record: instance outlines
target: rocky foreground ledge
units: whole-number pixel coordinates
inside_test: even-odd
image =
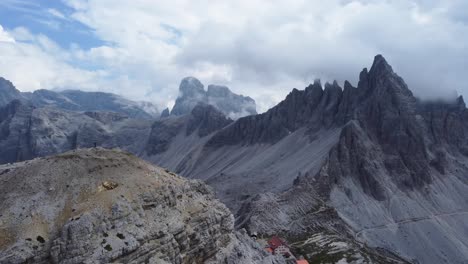
[[[277,259],[265,252],[245,234],[234,231],[232,214],[224,205],[215,199],[212,190],[200,181],[189,181],[166,170],[149,164],[125,152],[97,148],[71,151],[60,155],[0,166],[0,263],[151,263],[282,263],[283,259]]]

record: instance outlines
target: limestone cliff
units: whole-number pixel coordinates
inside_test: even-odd
[[[283,263],[277,259],[265,252],[245,234],[234,231],[234,218],[228,209],[214,198],[213,191],[200,181],[189,181],[161,168],[155,167],[125,152],[98,148],[76,150],[59,155],[13,164],[0,166],[0,263],[106,263],[111,262],[130,263]]]

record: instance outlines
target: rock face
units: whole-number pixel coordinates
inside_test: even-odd
[[[168,108],[165,108],[161,113],[161,118],[165,118],[170,116],[170,112]]]
[[[17,90],[11,82],[1,77],[0,78],[0,107],[4,106],[10,102],[16,99],[23,99],[21,92]]]
[[[227,116],[231,118],[236,119],[243,116],[256,114],[256,106],[255,102],[252,98],[232,93],[227,86],[209,85],[206,92],[202,83],[194,77],[186,77],[181,82],[179,89],[179,95],[173,108],[170,114],[177,116],[189,114],[198,103],[211,104]]]
[[[244,234],[234,231],[234,219],[227,208],[215,199],[211,189],[199,181],[189,181],[165,170],[148,164],[125,152],[99,149],[76,150],[59,155],[11,165],[0,166],[0,198],[2,202],[0,206],[0,263],[163,263],[283,263],[265,252]]]
[[[198,103],[192,110],[190,114],[176,118],[163,119],[153,123],[151,133],[149,136],[145,151],[145,155],[152,156],[168,151],[172,144],[181,143],[182,138],[186,139],[191,137],[197,140],[207,136],[231,123],[232,121],[224,116],[222,113],[211,105],[200,103]],[[190,146],[194,144],[193,140],[192,142],[184,145]],[[179,142],[175,142],[178,135],[179,137]]]
[[[179,95],[176,101],[174,106],[171,111],[171,115],[175,115],[177,116],[184,115],[190,113],[193,108],[199,103],[207,103],[206,93],[203,85],[198,79],[191,77],[187,77],[181,80],[179,88]]]
[[[31,125],[31,115],[34,108],[31,105],[25,104],[18,100],[14,100],[1,109],[0,107],[0,148],[1,152],[0,159],[0,164],[21,160],[25,160],[33,158],[34,154],[31,147],[29,129]]]
[[[151,129],[152,122],[147,120],[131,119],[125,115],[111,112],[78,112],[66,111],[51,107],[36,108],[26,101],[15,100],[0,109],[0,163],[5,163],[21,161],[37,157],[60,153],[80,147],[91,147],[95,144],[100,146],[111,147],[117,146],[123,149],[137,153],[143,149]]]
[[[226,126],[233,121],[226,117],[212,105],[197,104],[191,112],[191,117],[187,124],[187,135],[189,135],[197,130],[200,137],[204,137]]]

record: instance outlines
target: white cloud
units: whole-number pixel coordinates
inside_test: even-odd
[[[65,15],[61,12],[56,9],[50,8],[46,10],[48,11],[47,12],[51,15],[57,18],[62,19],[67,19]]]
[[[0,26],[0,42],[11,42],[9,43],[15,42],[13,37],[11,37],[9,33],[5,31],[1,25]]]
[[[24,28],[17,28],[11,32],[7,32],[8,36],[17,36],[17,41],[0,42],[0,75],[12,81],[17,87],[23,91],[31,91],[43,88],[70,88],[79,87],[91,89],[98,89],[103,82],[98,80],[105,80],[105,73],[101,71],[88,71],[73,66],[69,60],[69,55],[67,51],[63,50],[53,41],[43,35],[34,35]]]
[[[429,97],[444,96],[454,89],[468,96],[468,81],[465,76],[468,68],[468,16],[464,11],[468,6],[464,0],[445,1],[437,0],[426,1],[418,0],[409,1],[393,0],[386,1],[368,0],[357,1],[331,0],[327,1],[311,0],[270,1],[265,0],[213,1],[204,0],[196,1],[184,0],[162,1],[136,0],[64,0],[73,11],[70,18],[88,26],[105,45],[84,50],[77,46],[64,50],[55,46],[53,41],[40,36],[33,36],[35,42],[15,44],[16,57],[42,65],[45,69],[35,78],[19,77],[29,64],[18,62],[10,55],[12,64],[23,66],[11,70],[19,87],[23,89],[47,88],[51,86],[80,85],[87,89],[99,89],[116,92],[133,98],[150,99],[162,105],[175,99],[180,78],[190,75],[200,78],[204,84],[217,83],[226,85],[236,92],[251,96],[258,102],[261,112],[279,101],[294,87],[301,89],[317,77],[331,81],[335,79],[341,82],[347,79],[356,84],[359,71],[370,64],[374,55],[381,52],[418,95]],[[21,34],[18,28],[13,36],[19,41]]]

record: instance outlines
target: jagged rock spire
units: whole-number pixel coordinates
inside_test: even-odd
[[[462,110],[466,109],[466,105],[464,101],[464,99],[462,95],[460,95],[457,99],[457,105],[458,105],[460,110]]]
[[[377,75],[389,73],[394,73],[392,67],[388,64],[386,60],[383,56],[379,54],[380,55],[376,55],[374,59],[373,64],[370,71],[369,72],[370,75]]]

